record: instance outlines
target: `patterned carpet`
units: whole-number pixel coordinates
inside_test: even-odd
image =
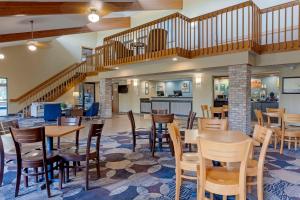
[[[57,187],[57,183],[52,184],[52,199],[72,199],[88,200],[92,199],[111,200],[145,200],[149,199],[158,200],[169,200],[174,199],[175,192],[174,161],[166,147],[163,152],[157,152],[157,158],[152,158],[148,148],[148,138],[138,140],[137,150],[134,154],[131,150],[131,134],[126,133],[119,133],[113,136],[109,136],[101,138],[101,179],[95,180],[96,174],[95,169],[91,169],[91,180],[90,184],[91,190],[87,191],[83,190],[84,183],[83,172],[79,172],[75,178],[72,174],[70,183],[63,185],[63,190],[59,191]],[[300,151],[289,150],[283,155],[281,155],[270,148],[267,155],[265,179],[265,200],[300,200]],[[6,169],[4,185],[0,189],[0,199],[14,199],[14,185],[16,173],[13,169]],[[36,200],[46,199],[46,191],[40,189],[41,184],[35,184],[31,179],[30,187],[26,188],[22,185],[19,199],[25,199]],[[184,182],[181,192],[181,200],[192,200],[196,199],[196,192],[195,183],[191,182]],[[248,195],[248,199],[256,199],[254,193]],[[214,199],[221,199],[217,195]]]

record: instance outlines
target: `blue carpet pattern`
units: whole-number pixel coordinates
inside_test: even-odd
[[[75,178],[71,172],[71,181],[63,185],[63,191],[58,190],[57,183],[51,185],[52,199],[81,200],[99,199],[104,200],[146,200],[150,199],[157,200],[169,200],[174,199],[175,193],[175,183],[174,160],[167,147],[163,149],[165,151],[156,153],[156,158],[152,158],[148,146],[147,132],[144,131],[143,139],[138,139],[136,151],[133,153],[131,149],[131,134],[126,132],[120,133],[113,136],[104,136],[101,141],[101,178],[96,180],[96,173],[95,169],[90,169],[90,185],[91,189],[88,192],[83,189],[84,183],[83,172],[79,172]],[[285,154],[281,155],[270,148],[268,152],[265,167],[265,183],[264,187],[265,191],[265,200],[300,200],[300,150],[285,150]],[[40,189],[41,183],[36,184],[31,178],[28,189],[21,185],[20,199],[25,199],[36,200],[46,199],[46,191]],[[0,199],[14,199],[14,187],[16,172],[12,169],[6,169],[4,184],[0,189]],[[181,189],[181,200],[192,200],[196,199],[196,186],[194,182],[185,181]],[[255,195],[255,190],[246,197],[250,200],[256,199]],[[223,199],[219,196],[215,196],[214,199]],[[83,140],[80,144],[84,144]]]

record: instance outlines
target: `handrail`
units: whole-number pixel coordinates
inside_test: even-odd
[[[11,102],[17,102],[19,101],[30,94],[31,94],[41,89],[45,88],[46,85],[55,81],[60,77],[61,77],[78,66],[78,65],[79,64],[75,63],[54,75],[45,81],[41,83],[32,89],[20,96],[14,99],[10,99]]]

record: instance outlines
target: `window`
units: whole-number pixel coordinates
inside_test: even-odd
[[[7,78],[1,78],[0,76],[0,116],[6,116],[8,111],[7,102]]]

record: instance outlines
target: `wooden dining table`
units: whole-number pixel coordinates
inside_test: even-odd
[[[64,126],[52,125],[48,125],[50,126],[45,126],[45,131],[47,146],[47,152],[51,152],[50,153],[54,150],[53,139],[55,137],[61,137],[75,132],[84,128],[86,127],[82,125],[78,126],[74,125],[75,126]],[[52,180],[54,180],[53,171],[53,164],[49,165],[49,169],[50,173],[49,178]]]
[[[197,144],[200,137],[208,140],[216,141],[222,143],[230,143],[241,142],[246,140],[251,139],[249,136],[244,133],[240,131],[234,131],[230,130],[226,131],[200,131],[197,129],[186,129],[185,132],[185,143],[192,144]]]

